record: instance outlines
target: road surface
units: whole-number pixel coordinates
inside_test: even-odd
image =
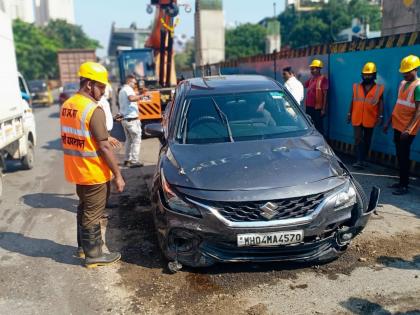
[[[154,139],[145,140],[142,147],[144,168],[123,170],[128,186],[125,193],[111,197],[120,203],[120,208],[109,211],[109,219],[104,222],[104,235],[109,249],[122,251],[122,261],[112,266],[90,270],[83,268],[79,259],[72,256],[76,248],[76,229],[75,216],[77,201],[73,186],[64,181],[62,159],[59,140],[58,106],[35,109],[38,134],[35,169],[22,172],[18,163],[9,163],[10,170],[6,175],[4,197],[0,204],[0,314],[260,314],[420,314],[420,190],[418,178],[410,196],[393,197],[388,188],[383,190],[378,216],[372,217],[365,232],[354,241],[349,251],[338,260],[324,266],[308,266],[284,264],[232,264],[203,269],[185,269],[173,275],[169,274],[157,246],[151,218],[148,188],[157,158],[158,142]],[[365,188],[373,184],[385,187],[395,176],[395,171],[373,165],[369,172],[355,174]]]

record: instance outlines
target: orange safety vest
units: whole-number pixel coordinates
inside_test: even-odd
[[[379,112],[379,101],[384,91],[384,86],[382,85],[375,84],[365,96],[365,93],[362,84],[353,84],[353,90],[352,113],[351,117],[352,119],[352,126],[361,126],[368,128],[373,128],[377,120]]]
[[[411,120],[416,113],[416,109],[414,97],[414,93],[417,86],[420,85],[420,79],[417,79],[411,83],[408,88],[404,89],[407,81],[403,80],[400,85],[398,94],[398,98],[392,114],[392,127],[400,132],[404,132],[408,126]],[[419,129],[420,125],[419,119],[414,125],[414,126],[409,132],[410,135],[416,135]]]
[[[322,109],[323,105],[323,101],[322,82],[325,76],[321,75],[320,76],[313,78],[311,78],[309,82],[308,89],[312,89],[315,88],[315,109]]]
[[[64,156],[64,165],[66,178],[69,182],[81,185],[92,185],[105,183],[111,180],[112,173],[109,167],[98,153],[98,145],[90,133],[89,126],[90,120],[94,111],[98,105],[85,96],[79,94],[75,94],[64,103],[61,109],[60,117],[61,127],[61,137]]]

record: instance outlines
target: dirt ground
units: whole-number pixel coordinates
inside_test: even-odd
[[[156,240],[150,208],[149,189],[157,154],[157,141],[150,139],[144,142],[143,149],[146,153],[143,159],[147,166],[141,169],[124,170],[128,189],[123,195],[118,197],[120,208],[111,211],[107,224],[107,240],[109,249],[122,250],[123,258],[118,271],[121,281],[118,285],[126,291],[129,298],[127,313],[138,314],[301,314],[420,314],[420,187],[414,187],[411,194],[403,200],[397,200],[387,190],[383,190],[378,215],[372,217],[365,232],[354,240],[348,251],[335,262],[319,266],[278,263],[260,264],[245,263],[239,264],[221,264],[208,268],[196,269],[184,268],[176,274],[169,274],[167,263],[161,255]],[[395,175],[390,170],[373,165],[370,173],[355,173],[362,185],[380,184],[384,187]]]

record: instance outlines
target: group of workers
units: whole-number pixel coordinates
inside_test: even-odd
[[[62,145],[64,157],[65,176],[68,181],[75,184],[79,202],[77,216],[77,256],[85,259],[85,266],[89,268],[113,263],[121,258],[120,253],[104,253],[100,222],[110,194],[110,184],[112,179],[117,192],[122,192],[125,186],[113,149],[120,146],[119,141],[111,137],[109,132],[112,127],[109,117],[110,110],[103,97],[109,85],[107,70],[100,64],[93,62],[85,62],[79,68],[80,90],[62,105],[60,116]],[[411,145],[420,127],[420,81],[417,77],[417,71],[420,66],[420,61],[417,56],[409,55],[401,61],[400,71],[404,78],[400,85],[397,100],[391,116],[383,126],[385,133],[391,123],[394,130],[394,138],[400,171],[400,181],[390,186],[395,189],[394,194],[401,195],[408,193],[409,175],[409,157]],[[376,83],[376,64],[369,62],[362,68],[362,82],[353,84],[353,93],[347,119],[353,126],[358,161],[352,166],[360,168],[364,167],[367,153],[369,149],[374,127],[381,125],[383,118],[383,100],[384,86]],[[136,93],[137,79],[129,74],[119,94],[120,115],[118,119],[122,123],[126,136],[126,152],[124,166],[137,167],[143,166],[139,161],[141,136],[141,126],[137,102],[142,98],[141,93]],[[321,60],[313,60],[310,66],[312,77],[303,85],[307,89],[305,101],[306,113],[311,116],[315,126],[322,133],[322,120],[327,112],[327,101],[328,79],[320,73],[323,66]],[[294,76],[291,67],[283,69],[286,87],[298,102],[302,102],[304,95],[303,86]]]
[[[420,59],[416,56],[410,55],[402,59],[399,71],[403,77],[399,87],[397,99],[391,116],[384,123],[384,85],[376,83],[377,75],[377,66],[372,62],[367,62],[363,67],[361,72],[362,82],[353,84],[352,97],[347,116],[347,122],[352,124],[354,131],[354,141],[357,160],[352,166],[358,169],[362,169],[367,166],[366,159],[371,143],[374,128],[383,125],[383,130],[386,134],[391,124],[394,131],[394,140],[399,167],[399,182],[390,185],[394,195],[404,195],[408,193],[411,145],[420,127],[420,80],[417,76],[417,72],[420,65]],[[322,60],[314,59],[310,65],[311,78],[303,84],[294,76],[291,67],[284,67],[283,72],[284,85],[300,105],[304,101],[306,113],[310,116],[317,130],[324,135],[323,120],[327,113],[328,99],[327,95],[328,89],[328,78],[320,73],[323,66]],[[304,98],[304,88],[306,88],[306,98]]]

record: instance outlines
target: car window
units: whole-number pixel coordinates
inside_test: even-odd
[[[182,143],[213,143],[235,141],[241,141],[292,136],[306,131],[309,126],[301,111],[297,107],[295,103],[282,91],[265,91],[262,92],[231,94],[190,98],[184,107],[177,133],[177,140]]]

